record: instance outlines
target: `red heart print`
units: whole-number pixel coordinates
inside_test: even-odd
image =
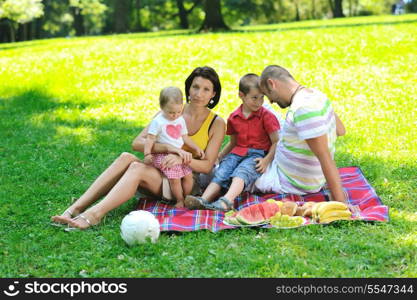
[[[177,139],[181,137],[181,131],[182,127],[181,124],[173,125],[172,126],[171,124],[166,126],[166,131],[168,135],[172,138]]]

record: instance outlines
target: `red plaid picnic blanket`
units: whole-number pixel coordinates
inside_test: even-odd
[[[203,229],[207,229],[213,232],[225,229],[237,228],[223,223],[224,213],[210,210],[189,210],[185,208],[177,209],[172,206],[147,198],[140,198],[136,209],[149,211],[154,214],[160,223],[160,227],[161,231],[193,231]],[[375,191],[365,178],[360,168],[356,167],[345,167],[339,169],[343,187],[348,196],[348,200],[350,204],[359,206],[360,212],[356,219],[366,221],[389,221],[388,207],[382,204],[381,200],[377,195]],[[304,202],[311,201],[320,202],[329,200],[329,191],[325,188],[319,192],[302,196],[289,194],[274,194],[258,195],[245,193],[238,197],[235,202],[235,209],[239,210],[248,206],[265,201],[271,198],[278,200],[283,199],[294,201],[300,204]],[[303,225],[309,225],[313,223],[308,222]]]

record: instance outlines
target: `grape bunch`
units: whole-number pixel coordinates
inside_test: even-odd
[[[304,221],[303,217],[299,216],[293,216],[293,217],[286,215],[282,215],[279,213],[270,218],[270,224],[276,227],[287,227],[285,228],[297,227],[301,226],[304,222]]]

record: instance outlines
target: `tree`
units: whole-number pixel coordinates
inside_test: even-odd
[[[5,18],[9,20],[10,38],[11,42],[16,42],[16,31],[18,27],[18,24],[25,24],[43,15],[43,6],[41,2],[43,0],[0,0],[0,19]]]
[[[133,9],[134,14],[133,16],[134,22],[133,27],[133,31],[137,32],[140,31],[144,31],[144,26],[143,28],[141,17],[141,13],[140,13],[142,1],[140,0],[133,0],[133,4],[134,10]]]
[[[202,25],[200,29],[200,31],[209,31],[214,30],[212,31],[221,30],[229,30],[229,27],[225,24],[221,11],[221,0],[205,0],[204,2],[204,6],[205,18]]]
[[[114,24],[115,28],[114,29],[116,33],[124,33],[128,32],[129,26],[129,16],[130,4],[130,0],[116,0],[114,5]]]
[[[334,19],[335,18],[345,17],[345,15],[343,13],[343,11],[342,0],[329,0],[329,4],[331,8],[333,15]]]
[[[296,17],[295,16],[295,21],[299,21],[301,20],[300,15],[299,6],[299,2],[298,0],[294,0],[295,7]]]
[[[190,9],[186,9],[184,5],[184,0],[176,0],[176,2],[178,9],[178,15],[180,19],[180,24],[181,28],[186,29],[190,28],[189,27],[188,15],[194,10],[194,8],[202,2],[202,0],[194,0],[193,3],[192,7]]]

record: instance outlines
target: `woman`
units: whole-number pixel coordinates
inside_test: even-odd
[[[132,154],[125,152],[120,155],[94,182],[80,198],[76,201],[61,215],[51,217],[52,221],[61,224],[67,224],[73,228],[86,229],[93,225],[97,225],[108,212],[118,207],[134,196],[137,190],[145,191],[160,198],[170,198],[169,183],[155,167],[145,164]],[[211,67],[197,67],[189,76],[185,82],[186,103],[183,114],[190,138],[205,152],[205,158],[201,160],[190,158],[171,146],[164,144],[155,144],[152,152],[161,153],[173,153],[166,157],[164,164],[168,167],[184,162],[188,164],[195,173],[210,173],[216,161],[225,133],[225,121],[210,110],[215,107],[219,101],[221,92],[221,85],[217,73]],[[133,150],[143,152],[148,128],[146,127],[135,139],[132,144]],[[198,181],[195,181],[194,193],[199,190]],[[89,206],[104,196],[102,200],[93,206]]]

